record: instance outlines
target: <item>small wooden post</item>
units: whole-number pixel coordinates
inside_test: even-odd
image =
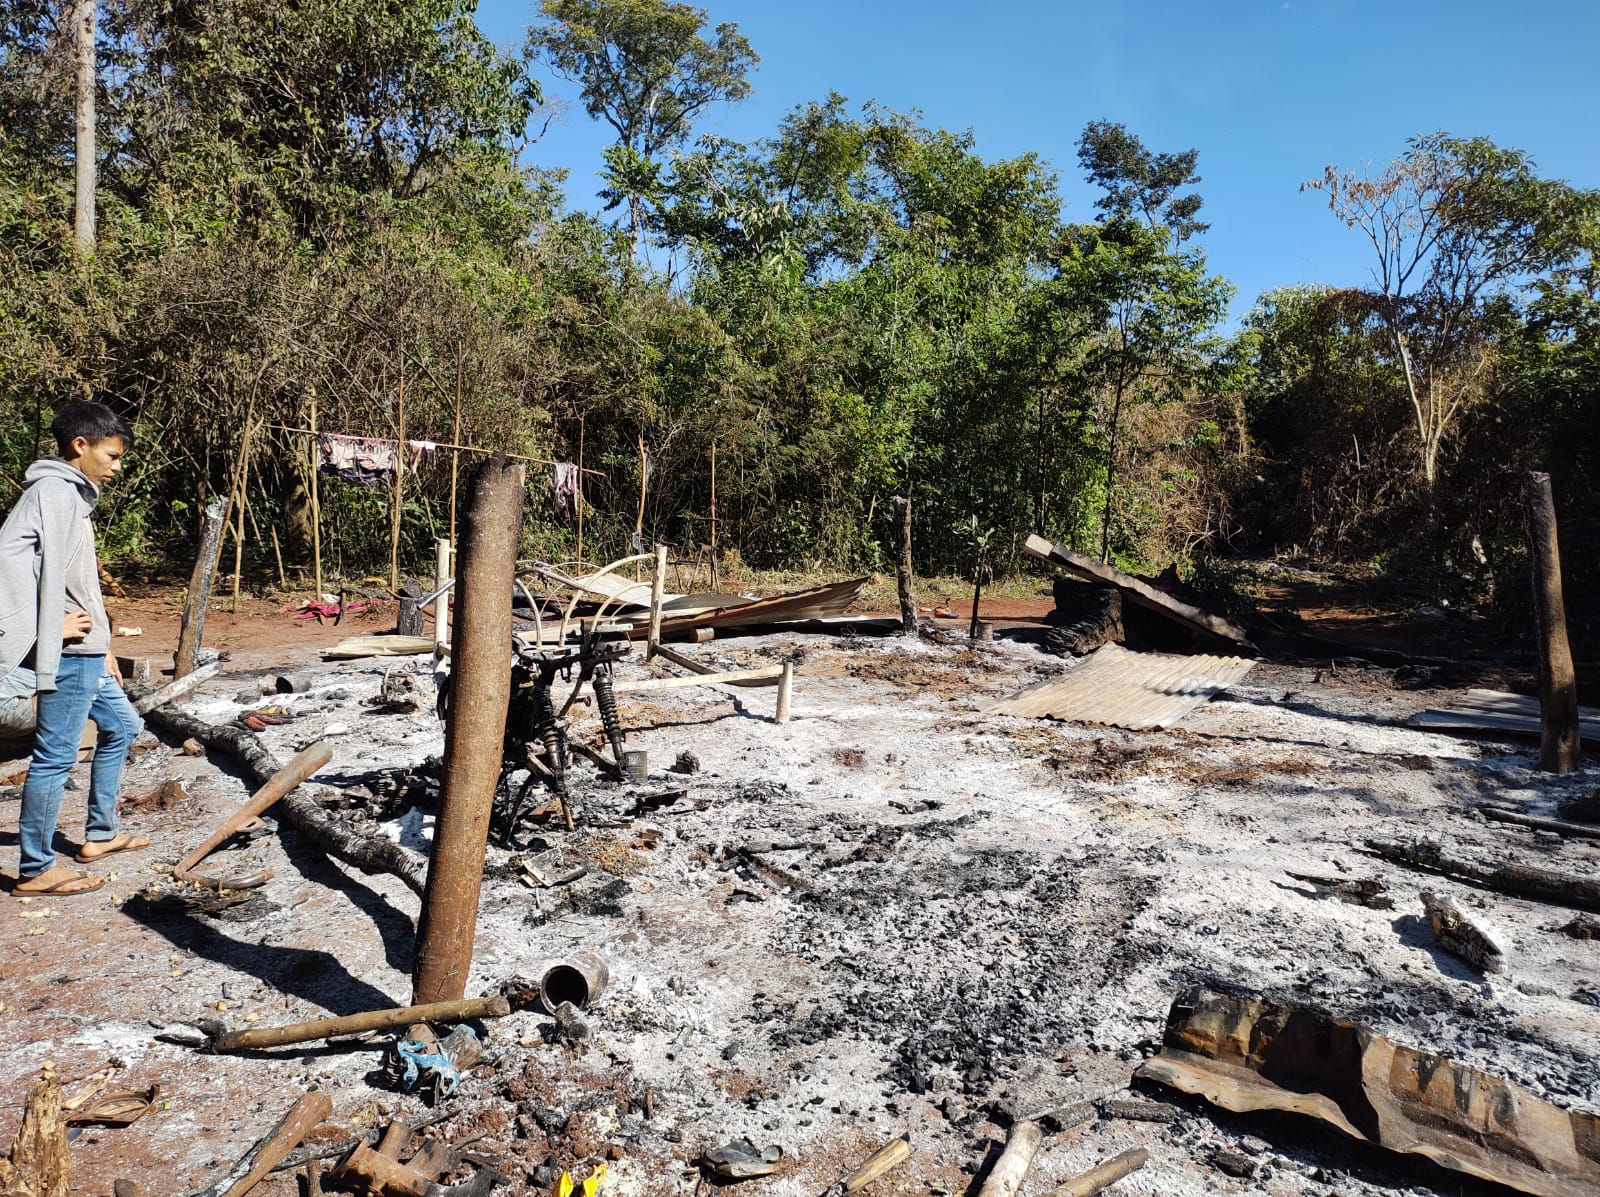
[[[584,510],[585,504],[584,491],[585,433],[586,413],[580,415],[580,426],[577,462],[576,497],[576,561],[581,564],[583,560],[584,523]]]
[[[712,590],[716,591],[719,585],[718,571],[717,476],[717,443],[714,439],[711,446],[710,473],[710,548],[711,558],[710,569]]]
[[[317,432],[317,402],[314,392],[310,399],[309,425],[310,431],[310,483],[309,490],[312,524],[313,571],[314,575],[315,601],[320,602],[323,591],[322,557],[321,553],[319,483],[320,453]]]
[[[242,559],[245,530],[250,462],[249,450],[255,429],[253,426],[247,428],[241,452],[240,476],[238,486],[236,526],[234,532],[235,548],[232,592],[230,614],[237,615],[239,600],[242,570]]]
[[[436,664],[443,659],[449,639],[450,592],[438,594],[434,602],[434,655]],[[436,555],[434,589],[441,590],[450,577],[451,561],[451,542],[443,538],[436,540]]]
[[[1541,730],[1540,770],[1565,775],[1576,769],[1581,749],[1575,674],[1566,627],[1557,529],[1550,475],[1544,472],[1529,472],[1525,487],[1537,624]]]
[[[405,357],[403,344],[401,352],[397,398],[397,436],[392,515],[391,519],[390,592],[397,592],[399,588],[399,576],[398,565],[404,478],[407,466],[407,445],[405,431]]]
[[[793,662],[784,662],[778,685],[774,721],[779,724],[787,723],[790,718],[793,678]]]
[[[179,642],[174,661],[174,679],[183,677],[197,668],[197,654],[202,642],[204,621],[214,577],[224,521],[224,503],[214,497],[206,509],[200,548],[192,571],[180,628]]]
[[[668,553],[668,548],[664,545],[656,545],[656,559],[652,585],[647,648],[647,660],[654,657],[659,646],[662,615],[662,608]]]
[[[902,630],[906,635],[915,633],[917,626],[915,601],[912,590],[913,575],[911,542],[912,522],[911,499],[908,495],[896,497],[895,502],[898,519],[900,544],[897,581]]]
[[[468,511],[457,563],[456,610],[452,648],[452,675],[460,684],[454,686],[446,728],[442,795],[424,895],[415,941],[413,1003],[462,999],[471,967],[490,816],[499,779],[510,690],[511,603],[525,480],[524,468],[498,452],[475,469],[469,481]]]

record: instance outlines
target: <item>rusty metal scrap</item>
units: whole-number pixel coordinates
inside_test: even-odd
[[[1312,1115],[1353,1136],[1396,1151],[1424,1155],[1442,1166],[1540,1197],[1591,1197],[1600,1192],[1600,1116],[1560,1109],[1517,1085],[1433,1054],[1399,1046],[1367,1027],[1300,1006],[1193,991],[1178,998],[1169,1014],[1162,1053],[1146,1062],[1136,1075],[1194,1094],[1232,1111],[1278,1110]]]

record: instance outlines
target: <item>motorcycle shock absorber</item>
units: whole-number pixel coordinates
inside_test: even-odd
[[[620,768],[622,753],[622,746],[625,736],[621,725],[613,682],[609,666],[601,666],[592,679],[592,686],[601,720],[615,760]]]

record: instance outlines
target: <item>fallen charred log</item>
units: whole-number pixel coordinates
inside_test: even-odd
[[[1470,881],[1484,888],[1539,902],[1600,913],[1600,881],[1516,863],[1490,865],[1454,855],[1441,845],[1425,841],[1408,842],[1367,839],[1366,849],[1382,859]]]
[[[382,836],[361,835],[325,811],[307,794],[293,791],[277,801],[273,812],[324,852],[369,874],[392,873],[419,895],[423,888],[425,866],[394,842]],[[253,732],[235,725],[214,725],[171,706],[152,709],[146,717],[151,725],[176,737],[196,740],[207,748],[229,753],[239,759],[258,786],[264,786],[284,767]],[[140,688],[129,683],[130,694],[136,696]]]

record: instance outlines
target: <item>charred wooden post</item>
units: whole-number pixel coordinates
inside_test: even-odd
[[[907,634],[915,633],[917,625],[915,604],[912,589],[913,573],[911,539],[912,521],[911,497],[907,495],[896,497],[895,503],[899,533],[899,557],[897,582],[902,631]]]
[[[174,661],[174,678],[180,678],[193,671],[198,666],[198,651],[202,642],[204,621],[214,579],[223,530],[224,508],[222,500],[214,499],[206,508],[200,548],[191,575],[180,627],[179,642]]]
[[[510,693],[512,629],[511,605],[524,485],[524,468],[498,453],[475,469],[469,483],[468,507],[458,557],[455,624],[452,648],[452,693],[446,732],[443,783],[437,825],[416,940],[413,1001],[423,1003],[462,998],[470,970],[490,818],[500,771]]]
[[[1566,626],[1556,519],[1550,475],[1541,471],[1528,473],[1525,489],[1537,624],[1541,737],[1540,770],[1566,775],[1576,768],[1581,749],[1575,675]]]

